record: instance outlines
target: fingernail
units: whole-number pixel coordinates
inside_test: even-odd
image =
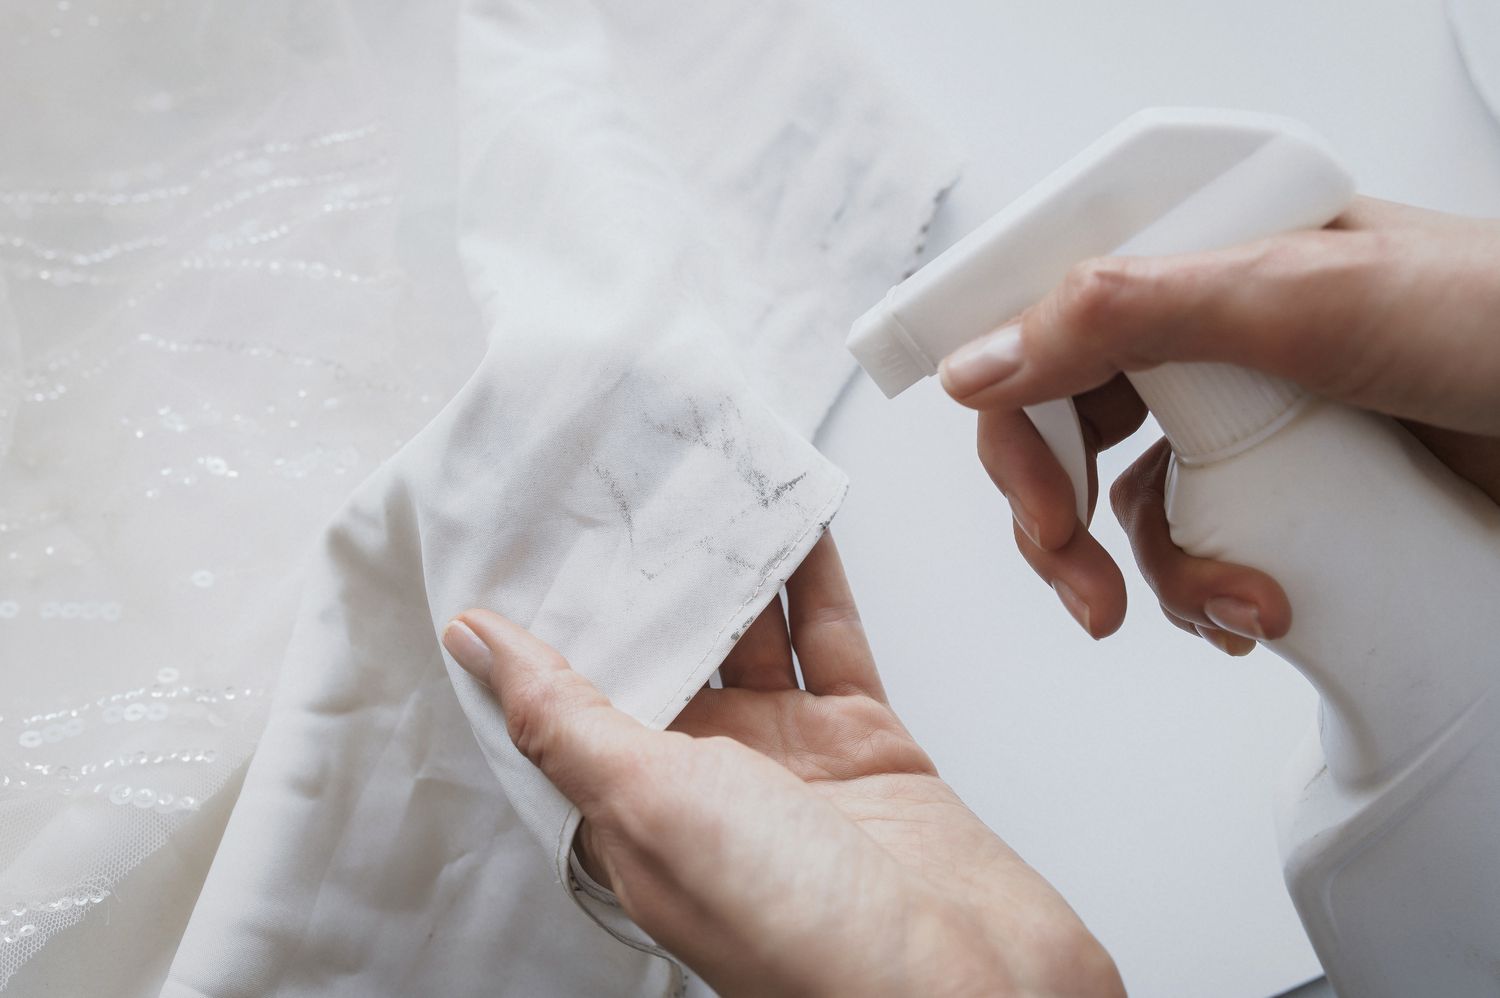
[[[1010,503],[1014,519],[1016,523],[1031,542],[1040,549],[1039,530],[1035,520],[1018,501],[1011,499]]]
[[[1085,631],[1092,637],[1090,622],[1091,611],[1087,603],[1083,601],[1073,589],[1060,579],[1052,583],[1052,588],[1067,610]]]
[[[1218,629],[1195,624],[1194,626],[1199,635],[1220,651],[1233,657],[1242,657],[1248,654],[1255,646],[1253,641]]]
[[[1266,637],[1261,624],[1258,607],[1249,601],[1233,597],[1213,597],[1204,603],[1204,613],[1217,627],[1237,635],[1254,640],[1261,640]]]
[[[1020,323],[1011,323],[967,344],[948,356],[941,364],[941,375],[944,386],[951,394],[962,397],[1007,378],[1018,370],[1022,362],[1022,348]]]
[[[489,648],[463,620],[456,618],[448,622],[442,633],[441,640],[444,647],[459,665],[473,676],[489,685],[493,657]]]

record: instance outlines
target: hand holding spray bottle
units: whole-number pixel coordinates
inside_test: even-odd
[[[1280,379],[1221,364],[1180,362],[1126,375],[1172,444],[1166,508],[1174,542],[1191,555],[1249,565],[1278,579],[1294,610],[1291,630],[1267,646],[1301,670],[1321,695],[1317,732],[1294,761],[1277,811],[1288,889],[1334,988],[1344,997],[1500,994],[1500,657],[1489,637],[1500,616],[1500,508],[1439,462],[1393,419],[1317,398]],[[1295,122],[1263,115],[1207,110],[1154,110],[1135,115],[896,288],[854,325],[848,347],[888,397],[935,372],[942,356],[1013,318],[1048,292],[1075,263],[1097,255],[1157,255],[1219,248],[1331,222],[1353,199],[1353,182],[1316,136]],[[1087,467],[1082,437],[1070,399],[1026,410],[1073,483],[1080,519],[1087,520]]]

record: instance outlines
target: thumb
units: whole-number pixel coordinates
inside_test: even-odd
[[[1500,432],[1500,408],[1493,404],[1494,385],[1500,382],[1500,341],[1487,326],[1500,307],[1500,281],[1492,276],[1494,254],[1500,251],[1500,229],[1474,223],[1436,225],[1294,233],[1224,250],[1155,258],[1101,258],[1078,265],[1056,289],[1013,324],[965,346],[943,362],[943,385],[956,400],[977,410],[1011,409],[1089,391],[1119,373],[1144,370],[1165,362],[1225,362],[1294,380],[1312,392],[1389,414],[1471,432]]]
[[[547,777],[559,791],[588,816],[626,774],[624,768],[654,734],[617,708],[586,678],[572,669],[559,652],[520,626],[497,613],[470,609],[451,620],[442,632],[442,645],[460,666],[493,689],[504,713],[508,732],[517,749]]]

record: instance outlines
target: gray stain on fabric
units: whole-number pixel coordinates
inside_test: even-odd
[[[683,401],[684,412],[676,419],[661,420],[653,411],[645,414],[645,422],[658,432],[678,440],[717,452],[734,463],[737,475],[751,488],[760,507],[767,508],[779,501],[805,478],[806,471],[783,482],[776,482],[759,466],[754,454],[743,449],[737,431],[743,420],[743,415],[732,399],[717,400],[712,407],[715,411],[713,418],[706,414],[704,405],[694,397]]]
[[[654,405],[641,411],[642,422],[649,430],[720,457],[748,488],[756,504],[730,514],[722,527],[735,527],[757,507],[767,509],[786,500],[809,475],[804,471],[784,480],[776,479],[765,469],[742,432],[745,418],[733,399],[705,400],[690,396],[669,407]],[[692,540],[689,547],[656,563],[651,571],[638,569],[642,577],[651,582],[670,570],[690,550],[712,557],[716,556],[739,571],[756,574],[765,581],[791,552],[791,545],[785,545],[757,565],[754,554],[724,548],[715,536],[700,536]],[[629,530],[633,528],[632,509],[623,488],[607,470],[595,464],[592,471],[605,484]],[[827,520],[819,528],[826,531]]]
[[[780,563],[790,554],[793,547],[792,543],[785,543],[779,547],[761,566],[761,571],[763,575],[768,577],[773,569]]]
[[[688,398],[683,401],[684,413],[663,419],[659,411],[647,411],[644,415],[646,424],[656,431],[680,441],[693,444],[718,453],[727,458],[734,458],[737,446],[738,428],[743,424],[743,416],[735,402],[729,399],[718,399],[711,407],[707,407],[696,398]],[[711,415],[705,411],[706,407],[716,411]]]
[[[606,469],[597,463],[590,466],[596,477],[604,484],[617,508],[627,529],[627,538],[634,544],[633,523],[633,513],[628,499],[623,489],[613,475]]]
[[[757,501],[762,508],[768,508],[774,503],[779,501],[805,478],[808,473],[804,472],[784,482],[776,483],[763,471],[754,465],[748,455],[743,455],[737,462],[737,469],[742,479],[753,491]]]
[[[647,423],[657,431],[680,441],[697,445],[712,450],[719,450],[728,455],[732,449],[732,440],[728,434],[722,434],[717,447],[710,437],[709,423],[696,399],[689,399],[684,402],[687,409],[686,418],[673,421],[664,421],[657,419],[653,413],[646,413]],[[721,402],[720,407],[722,415],[725,405]]]
[[[763,505],[768,505],[781,499],[784,495],[798,484],[805,478],[807,473],[804,472],[800,474],[776,487],[772,490],[767,501],[763,502]]]
[[[755,621],[756,618],[752,616],[745,621],[735,630],[730,635],[731,641],[738,642],[748,631]]]
[[[732,551],[726,551],[721,554],[727,563],[737,568],[744,570],[753,571],[756,566],[738,552]]]

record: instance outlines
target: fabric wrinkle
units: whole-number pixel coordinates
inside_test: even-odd
[[[436,638],[448,616],[475,605],[501,611],[552,643],[622,709],[656,728],[669,724],[831,520],[849,484],[808,441],[852,369],[841,340],[851,318],[909,266],[935,194],[954,173],[948,153],[830,42],[830,32],[802,2],[585,2],[276,0],[253,11],[215,2],[189,14],[162,5],[150,30],[100,23],[120,62],[163,67],[160,81],[122,72],[118,93],[55,92],[17,116],[17,134],[36,138],[29,161],[0,154],[0,372],[0,462],[0,543],[31,575],[0,565],[0,629],[15,602],[26,649],[56,652],[54,621],[75,620],[68,655],[121,660],[115,687],[87,686],[76,718],[0,708],[0,773],[56,780],[70,721],[81,720],[92,745],[129,759],[80,804],[26,790],[31,825],[0,787],[0,895],[19,872],[104,891],[47,922],[49,940],[0,950],[0,977],[25,987],[67,963],[96,974],[115,954],[70,952],[68,928],[84,918],[148,919],[128,903],[130,871],[190,826],[182,801],[235,803],[191,910],[161,991],[166,998],[500,990],[510,994],[681,993],[687,974],[616,909],[602,922],[568,867],[577,814],[512,747],[493,696],[443,655]],[[85,25],[59,42],[59,65],[91,66]],[[23,480],[10,473],[42,453],[76,455]],[[37,57],[13,41],[14,72],[33,72]],[[28,23],[55,16],[52,5],[25,0]],[[178,59],[212,39],[221,57]],[[48,115],[77,108],[65,135]],[[46,757],[47,774],[12,766]],[[72,254],[44,269],[38,253]]]

